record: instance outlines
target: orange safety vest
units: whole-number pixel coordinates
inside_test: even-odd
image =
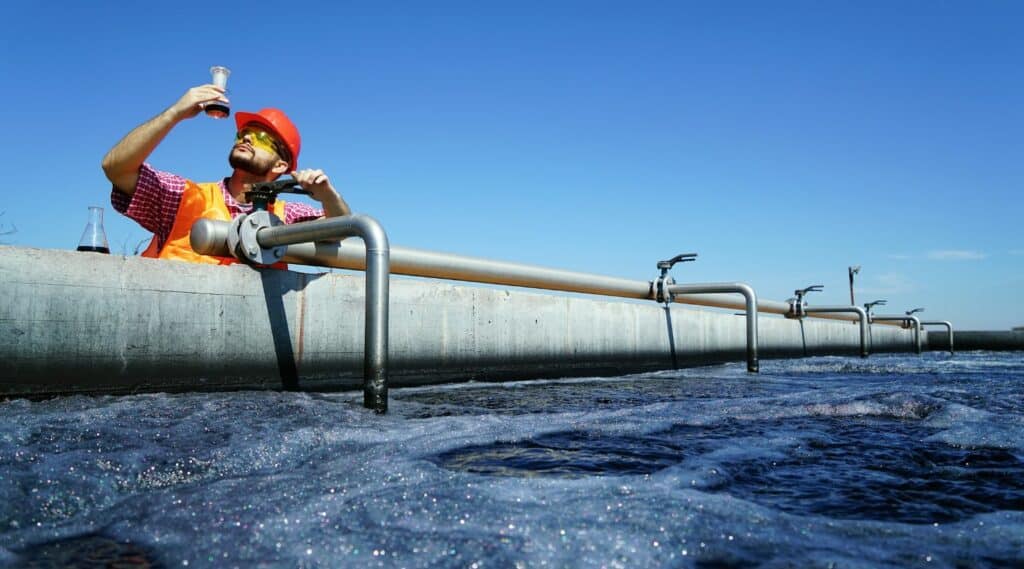
[[[142,253],[142,257],[179,260],[197,263],[226,265],[239,262],[232,257],[218,257],[198,254],[192,248],[190,242],[190,233],[193,223],[200,218],[228,221],[232,220],[220,188],[220,184],[216,182],[196,183],[186,180],[186,187],[183,194],[169,236],[161,248],[155,235],[146,250]],[[271,213],[284,220],[285,201],[277,200],[271,207]],[[287,264],[277,263],[273,267],[287,270]]]

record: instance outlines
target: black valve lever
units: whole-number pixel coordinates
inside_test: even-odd
[[[871,302],[865,303],[864,307],[870,319],[872,308],[877,305],[878,306],[886,305],[888,301],[884,300],[876,300]]]
[[[309,191],[302,189],[298,181],[293,178],[285,178],[279,180],[254,183],[250,187],[244,194],[247,200],[253,204],[253,211],[267,211],[269,205],[275,202],[279,194],[286,193],[305,195],[311,195]]]
[[[801,289],[796,290],[794,293],[798,298],[803,296],[810,292],[815,292],[823,290],[823,285],[811,285],[811,286]]]
[[[805,307],[804,297],[810,292],[815,292],[823,290],[823,285],[812,285],[802,289],[798,289],[794,291],[795,298],[788,299],[790,306],[790,310],[785,316],[792,319],[802,319],[805,315],[804,305]]]
[[[667,273],[676,263],[683,262],[695,261],[698,255],[697,253],[683,253],[673,257],[670,259],[657,262],[657,267],[660,271],[660,277],[652,282],[652,289],[653,297],[659,302],[672,302],[672,294],[668,292],[667,287],[675,282]]]
[[[657,262],[657,268],[664,272],[672,268],[676,263],[683,262],[695,261],[698,255],[697,253],[682,253],[670,259]]]

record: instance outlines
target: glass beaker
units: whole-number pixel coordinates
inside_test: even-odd
[[[78,245],[77,251],[95,252],[109,254],[109,247],[103,223],[103,208],[98,206],[89,206],[89,219],[87,225]]]
[[[220,119],[227,118],[230,114],[230,109],[227,103],[219,101],[213,101],[206,104],[204,108],[207,115],[213,118]],[[209,69],[212,77],[212,83],[226,91],[227,79],[231,72],[228,68],[221,66],[214,66]]]

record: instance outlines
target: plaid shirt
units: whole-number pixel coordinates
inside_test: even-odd
[[[111,193],[111,203],[115,210],[134,220],[147,230],[153,233],[161,246],[165,243],[172,229],[182,196],[185,190],[186,180],[178,175],[154,169],[148,164],[143,164],[140,169],[138,181],[133,196],[129,196],[113,187]],[[323,217],[323,211],[302,203],[285,202],[285,223],[289,224]],[[252,205],[238,203],[228,191],[225,177],[219,183],[225,203],[232,218],[252,211]]]

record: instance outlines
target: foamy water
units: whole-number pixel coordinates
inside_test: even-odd
[[[618,567],[654,566],[895,567],[1021,566],[1024,555],[1024,353],[977,353],[765,361],[759,375],[748,375],[741,364],[603,379],[464,385],[392,390],[390,413],[382,418],[360,408],[361,394],[238,393],[65,398],[42,402],[12,401],[0,404],[0,563],[12,566],[102,566],[112,560],[153,566]]]

